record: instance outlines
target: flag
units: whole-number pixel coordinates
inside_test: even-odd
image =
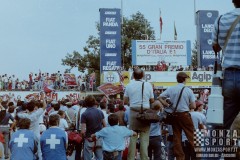
[[[118,71],[119,78],[120,80],[120,84],[121,90],[124,90],[124,77],[120,68]]]
[[[43,85],[43,91],[46,93],[52,93],[50,92],[54,91],[54,89],[53,85],[50,85],[46,83],[48,82],[44,82]]]
[[[124,77],[120,68],[117,73],[118,73],[120,82],[121,83],[125,82],[124,81]]]
[[[159,18],[160,24],[160,34],[162,34],[162,28],[163,22],[162,22],[161,9],[160,11],[160,20]]]
[[[177,34],[175,22],[174,23],[174,40],[177,40]]]
[[[75,74],[67,73],[64,74],[64,79],[66,86],[76,86],[77,84],[77,83],[76,79]]]
[[[106,84],[102,84],[102,85],[98,87],[98,90],[103,93],[107,96],[111,95],[115,95],[119,93],[123,92],[123,87],[120,85],[116,86],[110,83],[104,83]]]

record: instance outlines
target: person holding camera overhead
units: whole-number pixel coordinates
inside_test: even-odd
[[[174,114],[174,123],[172,124],[173,132],[173,140],[174,148],[173,146],[174,156],[175,156],[177,160],[184,160],[185,156],[182,148],[181,137],[182,131],[184,131],[189,142],[191,150],[190,152],[194,153],[194,143],[193,139],[194,133],[194,127],[193,122],[191,118],[191,116],[189,112],[190,108],[195,108],[195,96],[193,92],[190,88],[186,87],[185,88],[186,80],[186,79],[190,77],[184,72],[179,72],[176,77],[178,84],[174,86],[167,88],[163,93],[162,92],[158,98],[162,103],[165,107],[166,106],[170,105],[165,101],[166,98],[170,98],[171,102],[173,103],[173,107],[176,107],[177,102],[180,95],[181,90],[183,89],[181,97],[177,106],[176,112]]]
[[[153,89],[151,84],[149,82],[142,82],[143,76],[144,78],[144,71],[138,68],[134,70],[133,74],[134,80],[129,83],[126,87],[124,95],[124,104],[129,104],[130,108],[129,121],[129,129],[133,130],[138,133],[140,134],[140,159],[143,160],[148,160],[148,148],[149,140],[150,124],[145,124],[136,119],[137,113],[139,113],[141,106],[142,102],[143,104],[143,109],[149,109],[150,107],[150,103],[153,103],[154,101]],[[130,142],[128,152],[128,160],[134,160],[135,158],[136,145],[137,141],[137,136],[134,136],[130,138]],[[144,83],[143,96],[142,98],[142,88],[143,83]]]

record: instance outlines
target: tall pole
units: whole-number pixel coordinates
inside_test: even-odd
[[[123,0],[121,0],[121,47],[122,59],[122,63],[123,61],[122,67],[124,67],[124,57],[123,44]]]
[[[196,12],[196,0],[194,0],[194,21],[195,25],[197,25],[197,21]]]
[[[123,0],[121,0],[121,23],[123,27]]]
[[[160,41],[161,39],[162,32],[161,19],[161,9],[159,7],[159,19],[160,31]]]

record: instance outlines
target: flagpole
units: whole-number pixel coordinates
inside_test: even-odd
[[[121,0],[121,21],[123,27],[123,0]]]
[[[124,54],[126,54],[122,51],[123,49],[122,45],[123,41],[123,0],[121,0],[121,46],[122,60],[122,67],[124,67]]]
[[[161,15],[161,9],[159,7],[159,19],[160,21]],[[160,26],[160,41],[161,39],[161,34],[162,36],[161,29],[161,25],[159,21]]]
[[[174,40],[176,40],[175,29],[175,19],[174,22]]]
[[[174,40],[177,40],[177,33],[176,29],[175,20],[174,21]]]
[[[194,24],[197,25],[196,14],[196,0],[194,0]]]

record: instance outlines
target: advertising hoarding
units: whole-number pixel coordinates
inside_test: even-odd
[[[132,43],[132,64],[135,65],[157,65],[158,63],[162,63],[162,62],[168,65],[171,64],[171,65],[180,66],[180,65],[187,66],[191,64],[191,45],[190,41],[169,41],[149,40],[133,40]]]
[[[111,71],[118,70],[121,66],[121,22],[120,9],[111,9],[101,8],[100,11],[100,71]]]
[[[198,60],[199,60],[198,64],[201,66],[206,66],[213,65],[214,63],[215,55],[213,50],[212,49],[212,32],[214,27],[214,23],[217,18],[219,14],[218,11],[210,10],[201,10],[197,12],[197,39],[198,53],[200,53],[198,56]]]
[[[168,71],[163,72],[153,71],[145,71],[145,81],[152,83],[156,88],[166,88],[169,86],[177,85],[176,76],[178,72],[176,71],[166,72]],[[191,78],[187,79],[187,83],[186,85],[192,88],[209,88],[212,84],[212,77],[213,71],[185,71],[189,76]],[[117,85],[121,84],[120,83],[120,79],[118,73],[114,71],[106,71],[101,74],[101,83],[111,83]],[[133,72],[125,71],[123,72],[122,73],[124,86],[125,86],[129,83],[130,83],[133,78],[132,75]]]

